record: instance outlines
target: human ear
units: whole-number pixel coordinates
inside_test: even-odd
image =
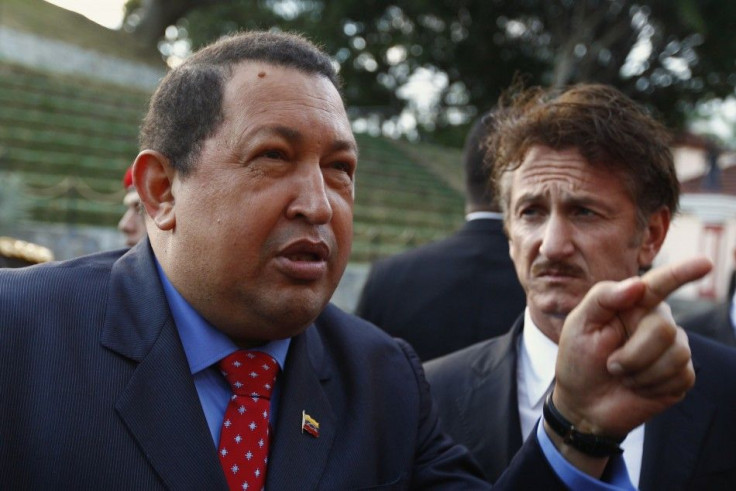
[[[175,227],[174,197],[172,191],[173,179],[175,172],[170,163],[169,159],[159,152],[151,150],[144,150],[138,154],[134,163],[132,172],[134,185],[140,197],[141,202],[147,213],[157,227],[162,230],[169,230]]]
[[[671,213],[669,209],[663,206],[649,216],[648,223],[644,230],[639,250],[638,260],[640,268],[651,266],[654,259],[660,250],[668,231],[671,218]]]

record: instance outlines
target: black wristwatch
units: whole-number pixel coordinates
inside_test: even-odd
[[[543,415],[550,428],[563,439],[565,443],[585,454],[594,457],[609,457],[622,454],[623,450],[619,445],[626,437],[618,439],[580,432],[560,413],[554,405],[552,400],[553,390],[551,390],[545,400],[543,407]]]

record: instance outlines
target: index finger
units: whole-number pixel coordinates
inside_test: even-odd
[[[642,278],[647,288],[644,296],[640,303],[640,305],[646,308],[652,308],[664,300],[673,292],[685,284],[701,278],[707,274],[712,268],[712,264],[710,260],[703,256],[699,256],[676,263],[655,268],[646,273]]]

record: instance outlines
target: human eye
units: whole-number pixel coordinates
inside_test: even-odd
[[[598,215],[595,211],[587,207],[582,206],[575,208],[575,215],[581,217],[587,218],[588,217],[594,217]]]
[[[534,205],[527,205],[519,208],[517,213],[519,217],[527,219],[531,219],[542,215],[543,211],[541,207]]]
[[[276,149],[267,149],[260,153],[263,158],[275,160],[282,160],[286,159],[286,154],[282,150]]]
[[[347,173],[347,174],[352,175],[353,171],[353,166],[351,163],[343,161],[336,161],[338,162],[334,162],[330,165],[333,169]]]
[[[327,173],[337,179],[347,182],[352,182],[355,173],[356,165],[354,160],[347,158],[336,158],[338,159],[329,160],[325,167]]]

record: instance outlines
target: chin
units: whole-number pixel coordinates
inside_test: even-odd
[[[551,298],[553,299],[545,298],[538,299],[534,303],[538,306],[538,310],[545,315],[557,318],[565,318],[579,303],[581,299],[576,297],[572,299],[568,298]]]
[[[274,314],[287,331],[301,332],[318,317],[330,299],[310,297],[308,298],[293,299],[281,303],[280,307],[277,308],[278,312]],[[287,328],[286,326],[293,326]]]

